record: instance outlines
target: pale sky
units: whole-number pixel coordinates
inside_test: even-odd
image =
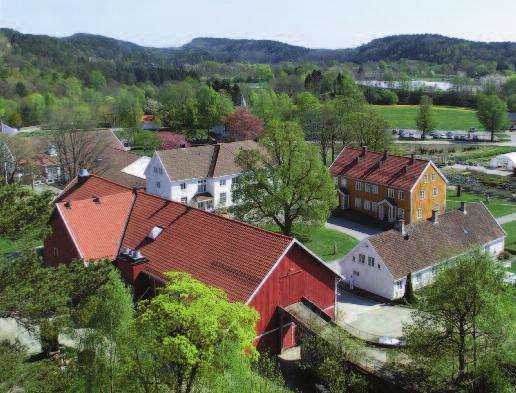
[[[419,33],[437,33],[450,36],[483,41],[516,41],[516,0],[287,0],[148,0],[144,1],[128,0],[0,0],[0,27],[8,27],[26,33],[65,36],[80,32],[99,34],[129,41],[148,46],[180,46],[193,38],[202,36],[236,38],[270,39],[315,48],[345,48],[357,46],[372,39],[394,34]]]

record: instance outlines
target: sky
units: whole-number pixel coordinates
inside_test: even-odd
[[[454,37],[483,41],[516,41],[516,0],[352,0],[180,0],[0,0],[0,27],[8,27],[25,33],[67,36],[79,32],[98,34],[134,42],[141,45],[161,47],[179,46],[196,37],[214,37],[268,39],[314,48],[345,48],[354,47],[380,37],[397,34],[436,33]]]

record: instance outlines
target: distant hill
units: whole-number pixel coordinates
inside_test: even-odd
[[[231,61],[245,61],[270,64],[287,61],[296,62],[328,62],[332,61],[362,63],[381,60],[396,61],[404,59],[438,63],[457,64],[461,62],[495,61],[500,64],[516,64],[516,43],[510,42],[485,43],[428,34],[390,36],[374,40],[364,45],[350,49],[313,49],[291,45],[277,41],[217,38],[196,38],[181,47],[173,48],[159,48],[145,47],[129,42],[92,34],[77,34],[63,38],[24,34],[8,29],[0,29],[13,48],[28,59],[39,59],[49,63],[58,62],[70,63],[82,58],[89,61],[97,59],[144,63],[172,63],[177,64],[196,63],[204,60]]]

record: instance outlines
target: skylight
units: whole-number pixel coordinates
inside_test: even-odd
[[[163,228],[158,226],[154,226],[147,236],[149,238],[153,240],[154,240],[162,233],[163,229]]]

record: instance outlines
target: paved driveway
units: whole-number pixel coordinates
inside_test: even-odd
[[[330,217],[324,226],[327,228],[332,229],[349,235],[360,241],[372,235],[382,232],[379,228],[358,223],[345,219],[341,217]]]
[[[405,307],[388,305],[372,300],[360,297],[343,290],[339,290],[336,323],[352,334],[364,339],[367,335],[378,336],[403,337],[402,324],[411,321],[411,310]]]

